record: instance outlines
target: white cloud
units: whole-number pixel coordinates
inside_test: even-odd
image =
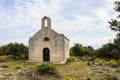
[[[0,13],[0,25],[3,27],[0,27],[0,37],[1,44],[11,42],[23,42],[24,44],[28,44],[28,38],[41,28],[41,21],[40,21],[43,16],[48,16],[52,18],[52,28],[58,32],[61,33],[63,33],[70,38],[71,42],[71,46],[74,42],[78,42],[84,45],[91,45],[95,47],[98,45],[97,48],[106,43],[116,35],[112,32],[110,30],[108,27],[108,23],[107,23],[111,18],[116,16],[116,13],[112,12],[115,10],[111,9],[114,7],[109,3],[113,2],[112,0],[108,1],[108,0],[103,1],[87,0],[78,1],[80,0],[75,1],[73,0],[50,0],[46,2],[45,0],[33,0],[28,1],[18,0],[14,0],[14,5],[8,5],[7,6],[2,3],[4,2],[5,4],[5,0],[1,1],[0,2],[0,8],[1,12]],[[99,3],[101,4],[96,4]],[[10,7],[9,9],[8,6]],[[9,35],[4,35],[7,34]]]

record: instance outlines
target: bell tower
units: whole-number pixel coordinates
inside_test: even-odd
[[[51,28],[51,19],[49,17],[45,16],[41,19],[41,24],[42,28],[45,27]]]

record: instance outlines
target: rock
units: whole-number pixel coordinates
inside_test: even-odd
[[[32,77],[35,78],[35,74],[32,74]]]
[[[4,76],[12,76],[12,74],[10,73],[5,73]]]
[[[89,61],[88,61],[87,65],[89,66],[93,65],[93,62]]]
[[[98,70],[99,73],[104,73],[100,70]]]
[[[26,76],[32,76],[34,75],[30,72],[26,72]]]
[[[0,78],[4,78],[6,76],[1,75]]]
[[[41,63],[37,63],[36,65],[41,65]]]
[[[98,66],[94,64],[95,65],[91,65],[94,67]]]
[[[22,72],[20,68],[18,71],[19,73]]]

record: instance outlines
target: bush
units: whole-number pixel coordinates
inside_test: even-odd
[[[92,58],[89,56],[83,56],[80,58],[84,61],[91,61],[93,57]]]
[[[43,74],[56,74],[57,72],[56,67],[51,63],[42,63],[41,65],[37,65],[37,69],[38,73]]]
[[[64,79],[62,80],[75,80],[75,78],[71,76],[64,76]]]
[[[19,43],[9,43],[9,44],[0,47],[0,56],[3,56],[5,58],[5,56],[12,55],[12,56],[9,56],[10,59],[27,59],[28,58],[28,47],[24,45],[23,43],[19,44]],[[6,55],[4,56],[4,55]]]
[[[84,62],[86,60],[86,56],[82,56],[81,58]]]
[[[0,56],[0,62],[4,62],[9,58],[7,56]]]
[[[8,64],[4,64],[0,67],[4,68],[8,68]]]
[[[0,59],[8,59],[8,56],[4,55],[2,56],[0,56]]]
[[[15,66],[14,64],[14,68],[17,69],[21,69],[21,67],[20,66],[16,64]]]
[[[109,62],[112,68],[113,67],[114,68],[118,67],[118,65],[117,60],[113,59],[112,58]]]
[[[96,58],[95,57],[94,62],[100,62],[101,64],[105,64],[105,60],[100,58]]]
[[[71,57],[67,59],[67,63],[69,63],[75,61],[75,57],[71,56],[73,57]]]

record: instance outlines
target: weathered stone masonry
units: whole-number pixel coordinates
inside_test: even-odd
[[[46,61],[54,63],[65,63],[66,59],[69,58],[69,39],[62,34],[60,34],[51,29],[51,19],[49,17],[45,16],[41,19],[41,21],[42,25],[41,23],[42,28],[32,37],[29,40],[29,61],[38,62],[46,62]]]

